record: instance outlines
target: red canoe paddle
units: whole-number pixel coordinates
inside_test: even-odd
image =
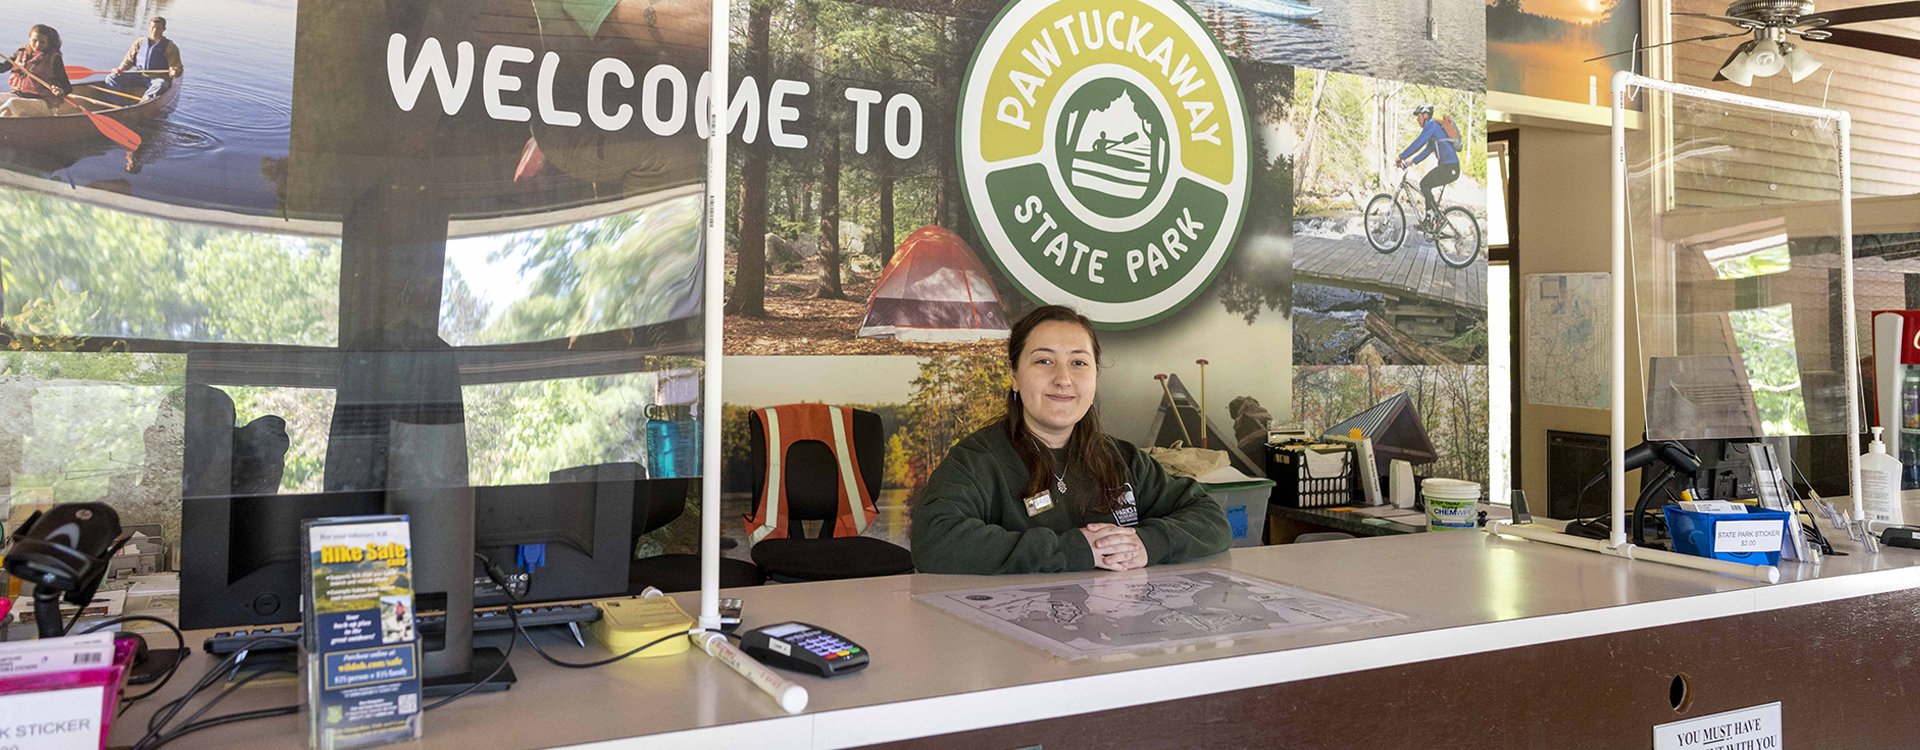
[[[130,152],[138,150],[142,143],[141,137],[126,126],[105,116],[76,105],[101,133]],[[25,74],[41,86],[51,91],[53,87],[20,65],[14,68]],[[84,101],[96,101],[81,97]]]
[[[66,75],[71,79],[79,79],[112,74],[116,71],[106,70],[94,70],[79,66],[65,66]],[[129,70],[120,72],[135,74],[150,74],[167,73],[169,70]]]

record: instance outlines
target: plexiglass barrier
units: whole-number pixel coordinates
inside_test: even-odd
[[[1845,114],[1633,79],[1627,94],[1641,99],[1645,127],[1626,136],[1628,249],[1641,372],[1645,395],[1646,436],[1650,441],[1849,433],[1851,287]]]

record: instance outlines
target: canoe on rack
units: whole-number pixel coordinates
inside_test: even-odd
[[[0,145],[31,149],[62,145],[89,139],[106,139],[89,118],[79,113],[42,117],[0,118]],[[105,102],[125,102],[126,106],[107,108],[77,100],[69,100],[130,127],[170,112],[181,87],[180,81],[176,80],[152,100],[137,101],[114,91],[110,91],[100,82],[75,84],[73,94]]]

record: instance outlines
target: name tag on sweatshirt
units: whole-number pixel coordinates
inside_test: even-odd
[[[1053,504],[1049,491],[1044,491],[1025,499],[1024,504],[1029,517],[1036,516],[1052,508]]]

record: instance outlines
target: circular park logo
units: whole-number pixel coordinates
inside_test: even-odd
[[[957,142],[965,199],[995,262],[1026,295],[1041,302],[1072,305],[1105,328],[1132,328],[1162,319],[1195,298],[1224,264],[1242,223],[1249,189],[1247,115],[1239,87],[1220,47],[1197,17],[1179,0],[1023,0],[1007,6],[986,32],[963,84]]]

